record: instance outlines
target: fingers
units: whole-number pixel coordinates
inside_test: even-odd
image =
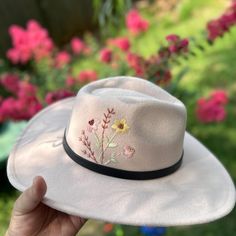
[[[46,184],[43,178],[39,176],[38,176],[34,178],[32,186],[30,187],[22,193],[16,201],[14,206],[13,213],[16,215],[23,215],[28,213],[37,207],[38,205],[42,200],[46,192],[47,188]]]

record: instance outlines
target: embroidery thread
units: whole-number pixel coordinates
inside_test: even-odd
[[[108,149],[114,149],[119,150],[119,146],[115,141],[115,137],[118,135],[124,134],[128,132],[130,128],[127,123],[126,119],[115,119],[112,125],[110,125],[112,117],[116,114],[114,108],[108,109],[107,107],[107,111],[103,114],[102,123],[99,119],[95,118],[90,119],[87,124],[87,131],[93,136],[95,141],[95,145],[98,150],[98,156],[96,156],[94,151],[91,146],[91,142],[88,135],[87,135],[85,130],[82,130],[79,140],[83,145],[85,147],[81,151],[89,158],[93,160],[97,163],[106,165],[110,163],[117,163],[117,157],[122,155],[126,158],[129,159],[133,157],[135,153],[135,148],[126,144],[120,152],[115,151],[111,152],[111,154],[109,158],[105,155]],[[109,135],[106,134],[110,127],[113,132]]]

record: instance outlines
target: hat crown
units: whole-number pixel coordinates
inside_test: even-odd
[[[133,171],[148,171],[166,168],[174,164],[180,159],[183,149],[183,142],[186,124],[186,110],[184,104],[161,88],[148,81],[139,78],[123,76],[124,77],[114,77],[101,80],[91,83],[85,86],[78,92],[69,123],[67,127],[66,138],[70,147],[75,153],[89,161],[102,165],[119,169]]]

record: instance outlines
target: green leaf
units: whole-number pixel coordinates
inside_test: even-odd
[[[111,158],[110,161],[114,163],[115,163],[119,162],[114,158]]]
[[[117,144],[115,143],[109,143],[108,147],[113,148],[117,147]]]

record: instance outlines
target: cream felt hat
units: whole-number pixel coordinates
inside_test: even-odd
[[[223,166],[211,152],[185,130],[186,126],[186,109],[183,103],[159,87],[143,79],[125,76],[104,79],[93,82],[81,88],[76,97],[65,99],[47,107],[30,120],[27,126],[17,142],[9,157],[7,171],[9,180],[18,190],[23,191],[31,185],[33,178],[37,175],[43,176],[48,186],[48,190],[43,201],[48,206],[70,214],[112,222],[133,225],[171,226],[197,224],[212,221],[226,215],[233,209],[235,202],[235,190],[232,180]]]

